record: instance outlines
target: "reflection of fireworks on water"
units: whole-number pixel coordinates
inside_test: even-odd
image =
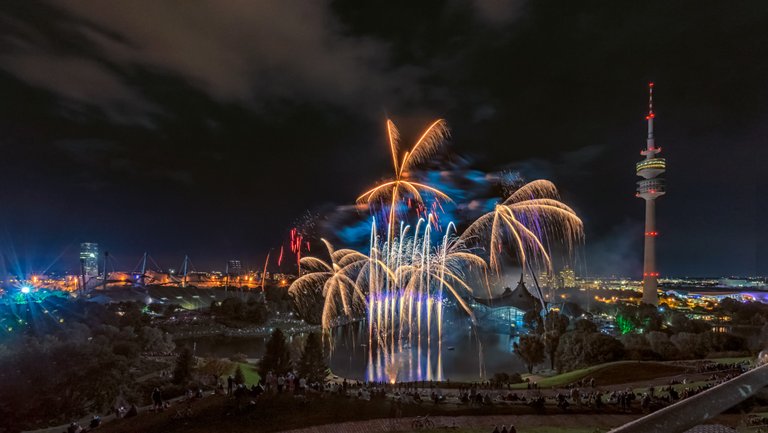
[[[368,256],[350,249],[336,250],[325,240],[330,262],[314,257],[303,257],[300,262],[307,273],[296,280],[288,291],[302,308],[311,308],[310,303],[317,302],[321,291],[323,304],[322,327],[327,332],[338,323],[339,317],[356,318],[362,310],[366,310],[369,335],[369,379],[374,380],[391,379],[392,373],[403,370],[395,365],[415,347],[416,359],[409,359],[409,365],[417,364],[415,371],[409,371],[412,380],[442,380],[441,364],[443,310],[445,298],[454,300],[474,321],[474,315],[464,298],[473,291],[465,281],[466,273],[473,271],[484,271],[486,264],[480,257],[466,252],[455,234],[455,228],[451,222],[440,239],[432,235],[431,214],[428,219],[419,219],[415,229],[402,224],[398,236],[387,235],[383,240],[377,231],[375,222],[372,223],[370,252]],[[433,350],[437,353],[437,371],[433,372],[431,361]],[[422,366],[422,356],[426,357],[426,366]],[[431,338],[436,332],[436,342]]]
[[[511,246],[524,269],[527,262],[542,264],[549,270],[552,266],[546,243],[563,240],[569,247],[582,236],[582,222],[571,208],[560,202],[556,188],[550,181],[538,180],[519,187],[491,212],[480,216],[459,239],[452,221],[443,228],[438,220],[439,200],[449,200],[447,195],[433,187],[412,181],[409,172],[413,165],[429,157],[447,136],[449,130],[442,119],[429,126],[409,152],[399,153],[399,133],[391,121],[386,122],[395,177],[358,197],[358,203],[389,205],[386,227],[380,233],[374,216],[371,226],[368,256],[353,250],[336,250],[325,240],[330,262],[307,256],[298,261],[308,271],[291,285],[290,292],[298,304],[306,306],[315,302],[322,303],[322,326],[326,332],[339,323],[339,317],[356,318],[366,315],[368,330],[368,379],[393,382],[397,380],[443,380],[442,364],[443,316],[445,301],[453,302],[466,312],[474,323],[474,314],[465,300],[474,292],[465,280],[471,271],[485,276],[486,261],[465,249],[466,242],[489,241],[489,265],[499,274],[501,266],[500,257],[506,244]],[[421,214],[415,227],[396,222],[397,208],[401,203]],[[502,188],[518,185],[516,176],[507,173],[502,180]],[[421,196],[426,192],[437,200],[428,208]],[[482,349],[480,349],[480,376],[483,377]],[[436,355],[436,369],[432,362],[433,350]]]
[[[571,208],[561,202],[555,185],[547,180],[536,180],[522,186],[501,203],[496,205],[495,209],[479,218],[462,234],[462,240],[488,240],[489,266],[499,275],[501,268],[501,258],[505,244],[510,245],[524,270],[529,260],[543,266],[547,271],[551,271],[551,260],[545,243],[552,241],[564,241],[569,250],[583,235],[583,223]]]
[[[369,358],[369,379],[381,380],[398,354],[415,347],[417,365],[412,380],[442,380],[442,373],[439,368],[433,373],[430,359],[434,348],[440,362],[444,301],[449,299],[455,302],[474,320],[474,314],[465,300],[466,296],[472,293],[472,288],[464,281],[468,272],[485,270],[485,262],[478,256],[468,253],[455,235],[455,227],[450,222],[441,238],[432,235],[431,214],[426,220],[420,218],[414,229],[401,223],[398,235],[387,234],[383,239],[378,232],[374,221],[371,231],[369,265],[361,274],[358,284],[367,288],[368,298]],[[422,369],[422,356],[426,356],[426,366]],[[436,342],[432,341],[433,332],[437,335]]]

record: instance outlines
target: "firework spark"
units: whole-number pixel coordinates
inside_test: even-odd
[[[298,304],[315,302],[319,294],[323,300],[322,327],[326,331],[333,327],[339,316],[353,317],[355,303],[365,305],[366,298],[355,279],[360,270],[368,263],[368,257],[361,253],[348,249],[334,250],[333,246],[326,240],[322,239],[330,259],[329,263],[316,257],[307,256],[300,259],[302,265],[307,273],[294,281],[289,288],[289,293]]]
[[[574,243],[583,238],[583,224],[581,220],[571,208],[561,202],[555,184],[546,180],[535,180],[520,187],[505,200],[495,206],[494,210],[482,216],[472,223],[462,235],[462,240],[487,240],[489,244],[489,266],[499,275],[501,268],[501,257],[505,245],[510,245],[524,269],[528,262],[532,262],[550,272],[552,264],[548,250],[544,244],[550,241],[563,241],[570,250]]]
[[[449,136],[449,130],[446,122],[442,119],[435,120],[421,135],[411,149],[401,154],[400,149],[400,134],[394,123],[388,119],[386,123],[387,127],[387,133],[394,171],[394,178],[367,191],[357,199],[358,204],[368,204],[374,202],[388,200],[390,206],[388,226],[390,241],[394,233],[395,217],[397,204],[405,197],[411,197],[410,203],[423,204],[422,194],[427,193],[432,195],[439,200],[451,201],[447,195],[435,188],[424,184],[409,180],[411,168],[432,156]]]
[[[358,285],[367,289],[368,299],[369,357],[369,380],[380,380],[384,374],[392,381],[397,356],[412,347],[418,348],[416,359],[421,359],[422,348],[426,353],[428,366],[430,355],[435,348],[439,361],[441,352],[444,301],[449,299],[466,312],[474,323],[474,314],[466,300],[474,291],[466,281],[467,272],[476,271],[484,273],[486,265],[483,259],[468,252],[456,235],[453,223],[447,225],[441,237],[433,236],[433,223],[434,215],[430,214],[426,219],[420,218],[414,229],[401,223],[399,233],[390,240],[380,237],[374,220],[372,224],[369,263],[358,276]],[[426,379],[442,379],[440,368],[434,373],[427,366]],[[410,379],[423,378],[421,370],[417,370]],[[437,332],[437,341],[432,340],[433,329]],[[377,348],[375,354],[377,361],[374,365],[374,343]]]
[[[410,347],[417,348],[417,359],[421,359],[422,350],[429,356],[435,349],[439,361],[442,348],[443,301],[450,300],[467,313],[474,323],[474,314],[467,301],[474,291],[465,279],[470,271],[485,274],[486,264],[482,258],[467,251],[462,242],[457,236],[453,223],[449,223],[438,237],[433,235],[433,214],[425,219],[420,218],[414,229],[402,223],[398,234],[390,240],[379,234],[374,220],[371,227],[370,255],[347,249],[336,250],[323,239],[330,261],[311,256],[303,257],[301,263],[306,272],[291,285],[289,292],[299,306],[305,310],[311,309],[314,303],[322,304],[322,328],[327,332],[339,323],[339,318],[360,319],[367,317],[369,344],[369,374],[372,379],[392,374],[398,354],[407,353]],[[442,374],[439,367],[434,373],[428,368],[423,377],[421,371],[413,372],[412,378],[420,377],[441,380]],[[379,362],[373,367],[374,353]],[[437,338],[433,339],[433,330]]]

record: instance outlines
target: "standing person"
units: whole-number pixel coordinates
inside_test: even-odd
[[[299,390],[300,394],[304,395],[306,391],[306,378],[302,377],[299,380]]]
[[[153,402],[153,407],[156,411],[162,409],[162,396],[160,390],[156,387],[153,391],[151,395],[151,398]]]
[[[227,379],[228,390],[227,393],[228,396],[232,396],[233,393],[234,379],[232,375],[229,375]]]
[[[280,375],[277,379],[277,389],[279,394],[282,393],[285,383],[285,377],[282,375]]]

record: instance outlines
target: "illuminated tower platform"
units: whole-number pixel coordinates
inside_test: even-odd
[[[656,198],[666,194],[664,178],[658,177],[666,171],[666,160],[657,156],[661,151],[661,147],[656,147],[653,128],[655,115],[653,109],[653,83],[649,83],[649,109],[647,117],[648,132],[646,149],[640,152],[646,158],[636,164],[636,174],[644,179],[637,182],[637,192],[636,196],[644,199],[646,207],[645,216],[644,251],[643,284],[643,303],[658,305],[658,280],[659,274],[656,264],[656,256],[655,245],[658,232],[656,228],[655,205]]]

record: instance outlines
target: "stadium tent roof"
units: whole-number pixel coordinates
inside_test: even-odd
[[[521,279],[514,290],[507,287],[501,295],[491,298],[479,298],[475,297],[474,301],[480,304],[493,308],[513,307],[525,312],[535,310],[540,306],[539,300],[529,292],[523,280],[523,275],[521,275]]]

